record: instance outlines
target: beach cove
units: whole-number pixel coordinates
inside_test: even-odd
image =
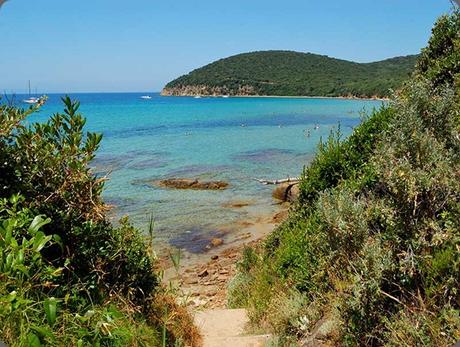
[[[147,231],[150,218],[154,219],[155,249],[163,255],[165,249],[182,249],[184,261],[209,257],[212,252],[259,239],[273,228],[272,216],[280,211],[280,207],[271,197],[273,186],[260,184],[256,179],[277,179],[299,176],[303,167],[311,161],[321,138],[325,138],[339,126],[345,138],[361,120],[362,114],[382,105],[382,101],[314,98],[216,98],[164,97],[154,93],[152,99],[140,99],[144,93],[71,94],[81,102],[80,112],[87,118],[87,130],[103,133],[104,139],[93,163],[93,171],[100,176],[108,175],[104,199],[112,207],[113,222],[126,214],[139,229]],[[181,178],[205,181],[220,181],[228,183],[228,187],[220,190],[192,189],[173,189],[158,185],[158,180]],[[40,121],[61,109],[60,95],[52,94],[39,113],[30,117],[29,122]]]

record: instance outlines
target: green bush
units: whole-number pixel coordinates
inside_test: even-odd
[[[449,16],[447,15],[440,17],[434,27],[427,47],[422,50],[421,55],[416,66],[417,71],[433,82],[435,86],[441,86],[447,83],[452,84],[456,82],[460,71],[460,66],[458,63],[460,59],[460,24],[459,15],[458,11]]]
[[[257,260],[239,268],[238,276],[247,280],[239,287],[235,286],[231,292],[246,299],[241,301],[249,310],[253,323],[267,326],[283,337],[295,337],[301,340],[321,330],[327,323],[334,326],[324,338],[332,345],[395,346],[448,346],[460,339],[460,146],[458,68],[460,64],[458,45],[460,14],[456,12],[449,16],[441,18],[436,25],[428,46],[423,52],[416,72],[387,107],[375,112],[357,128],[349,138],[342,141],[339,134],[332,134],[328,141],[320,145],[317,157],[305,171],[301,186],[301,197],[287,221],[275,230],[253,258]],[[288,288],[296,290],[305,301],[297,307],[296,295],[288,295]],[[292,323],[299,315],[307,323],[300,326]]]
[[[81,304],[81,300],[71,292],[70,288],[56,283],[63,282],[66,275],[65,268],[53,266],[43,255],[43,251],[55,245],[63,246],[61,239],[56,235],[45,236],[43,227],[50,224],[51,220],[40,215],[35,216],[29,208],[23,207],[24,197],[15,195],[11,198],[0,201],[0,335],[2,340],[12,346],[61,346],[66,344],[82,346],[96,345],[115,346],[137,345],[142,342],[146,345],[159,345],[157,329],[145,323],[143,317],[121,312],[114,304],[108,306],[88,305],[75,310],[75,302]]]
[[[46,258],[57,266],[64,266],[67,273],[64,280],[76,288],[83,287],[86,292],[90,292],[92,302],[99,300],[111,291],[127,294],[130,300],[141,302],[144,295],[150,296],[158,282],[153,271],[153,262],[138,231],[132,228],[126,220],[122,222],[120,227],[114,228],[105,218],[105,207],[101,196],[104,180],[93,175],[89,167],[102,138],[99,134],[89,133],[83,134],[83,128],[86,121],[78,112],[79,103],[71,101],[68,97],[63,100],[65,106],[64,113],[54,115],[44,123],[35,123],[30,126],[23,125],[23,121],[30,112],[18,112],[13,108],[4,105],[0,106],[2,129],[0,140],[1,151],[0,158],[2,173],[0,186],[3,187],[0,196],[6,198],[13,194],[20,194],[26,199],[23,203],[37,214],[43,214],[50,218],[50,223],[44,227],[45,234],[56,234],[61,240],[63,247],[50,247],[45,253]]]
[[[27,125],[26,117],[38,110],[45,99],[41,99],[38,105],[26,110],[0,103],[0,221],[0,339],[13,346],[60,346],[68,344],[74,346],[160,346],[160,336],[168,343],[181,340],[191,342],[197,339],[196,329],[186,311],[178,306],[162,289],[155,271],[155,259],[149,241],[125,219],[121,220],[118,227],[114,227],[106,217],[107,208],[101,196],[105,179],[94,176],[89,166],[101,141],[101,135],[83,132],[85,120],[78,112],[79,103],[63,98],[65,112],[56,114],[44,122]],[[181,323],[188,324],[188,329],[177,329]]]
[[[394,110],[390,107],[383,106],[380,110],[373,112],[371,116],[365,118],[361,124],[355,129],[350,137],[343,141],[341,141],[340,127],[336,132],[331,133],[326,142],[321,142],[316,156],[312,163],[303,171],[299,201],[300,205],[307,205],[315,200],[320,192],[334,187],[341,181],[350,178],[359,178],[363,186],[372,185],[376,179],[367,164],[381,136],[394,116]]]

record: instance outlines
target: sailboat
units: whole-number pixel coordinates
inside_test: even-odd
[[[28,99],[24,99],[23,102],[29,104],[36,104],[39,100],[39,98],[31,96],[31,90],[30,81],[29,79],[28,84],[29,97]]]

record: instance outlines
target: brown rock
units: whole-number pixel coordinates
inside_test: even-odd
[[[222,190],[226,189],[229,185],[227,182],[221,181],[200,181],[196,179],[178,178],[170,178],[172,179],[167,179],[153,182],[157,185],[168,188],[181,189],[187,189],[208,190]]]
[[[300,194],[300,189],[299,184],[294,184],[291,188],[288,195],[288,201],[291,202],[295,202],[298,198]]]
[[[211,244],[213,247],[217,247],[223,244],[223,240],[219,238],[214,238],[211,240]]]
[[[187,279],[183,282],[186,284],[192,285],[197,284],[198,284],[198,280],[197,279],[189,278],[191,279]]]
[[[277,200],[283,201],[294,202],[297,198],[300,192],[298,183],[286,183],[278,185],[272,192],[272,197]]]
[[[211,255],[211,260],[216,260],[220,257],[217,255],[213,255],[212,257]]]
[[[287,196],[290,185],[289,183],[285,183],[277,186],[276,187],[273,191],[272,193],[272,197],[277,200],[283,201],[287,201]]]
[[[207,269],[206,269],[202,270],[202,271],[198,273],[198,277],[205,277],[209,275],[207,274],[209,274]]]

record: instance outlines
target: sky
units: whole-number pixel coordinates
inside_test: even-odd
[[[447,0],[283,0],[234,0],[230,1],[212,0],[128,0],[8,0],[0,10],[0,92],[27,92],[28,79],[39,93],[68,92],[160,91],[167,82],[194,69],[218,59],[244,52],[277,49],[310,52],[358,62],[376,61],[391,57],[418,53],[426,44],[436,18],[450,10],[453,5]]]

